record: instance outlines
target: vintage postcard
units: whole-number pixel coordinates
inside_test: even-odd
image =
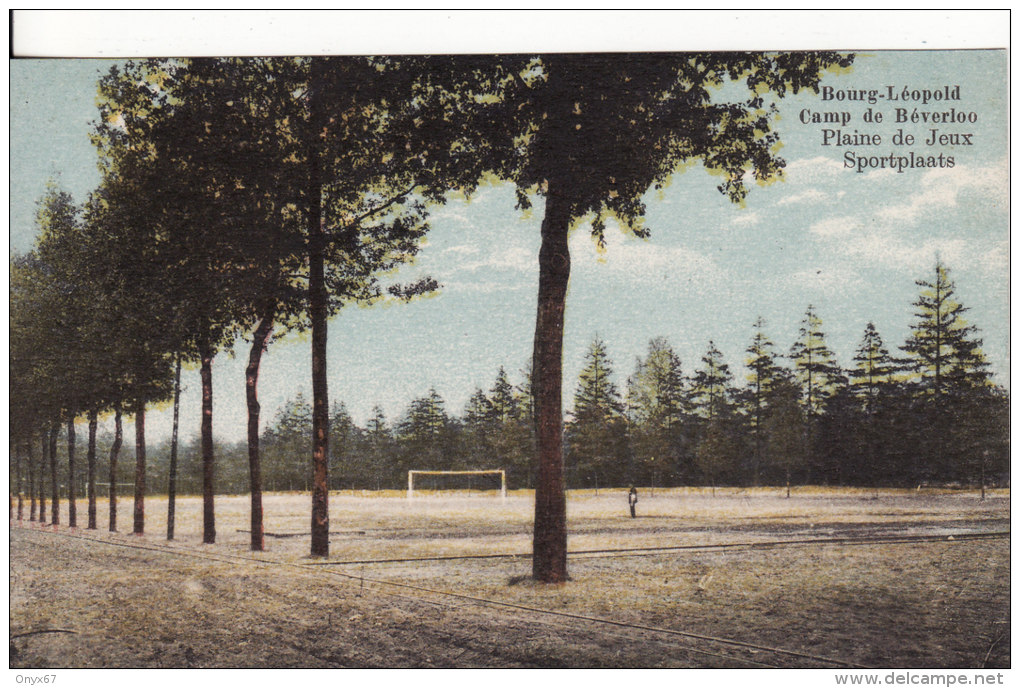
[[[10,73],[9,390],[10,668],[18,683],[49,683],[69,668],[607,668],[826,669],[837,683],[938,683],[951,668],[958,683],[999,684],[1010,666],[1009,46],[992,31],[959,46],[924,41],[891,45],[864,35],[814,43],[802,34],[727,42],[724,13],[548,13],[555,26],[583,20],[590,30],[717,21],[714,34],[681,40],[659,27],[647,43],[540,45],[492,40],[490,48],[299,46],[292,12],[271,15],[281,39],[274,50],[101,51],[58,55],[17,42],[53,14],[15,13]],[[461,18],[429,12],[373,17],[377,26],[449,28]],[[136,13],[185,36],[221,14]],[[476,13],[467,27],[521,26],[522,13]],[[1006,22],[1008,13],[965,13],[956,26]],[[319,27],[366,20],[359,13],[312,14]],[[744,23],[807,22],[803,15],[748,14]],[[109,15],[71,13],[86,35]],[[859,13],[834,13],[828,20],[859,24]]]

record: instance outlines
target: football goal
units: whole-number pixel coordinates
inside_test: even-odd
[[[96,497],[108,497],[110,494],[110,483],[104,482],[96,482]],[[134,487],[134,483],[114,483],[117,490],[118,496],[122,496],[127,495],[133,491]],[[84,488],[84,495],[88,498],[88,484],[86,481]]]
[[[506,500],[506,481],[505,470],[499,469],[492,470],[458,470],[446,471],[424,470],[409,470],[407,495],[408,499],[413,499],[415,495],[415,477],[432,477],[431,484],[426,486],[419,479],[419,493],[422,489],[457,490],[487,489],[483,486],[487,484],[494,486],[488,489],[495,489],[494,478],[498,476],[500,497]],[[488,479],[472,480],[473,476],[488,476]]]

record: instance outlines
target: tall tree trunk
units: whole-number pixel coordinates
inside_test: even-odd
[[[986,497],[986,470],[989,451],[987,449],[982,451],[981,468],[981,500],[984,501]]]
[[[59,504],[59,486],[57,468],[57,448],[59,428],[58,424],[54,423],[50,429],[49,434],[49,450],[50,466],[51,488],[52,492],[51,503],[52,525],[59,525],[60,521]]]
[[[261,358],[266,347],[266,343],[272,331],[275,308],[271,306],[263,316],[254,333],[246,373],[246,388],[248,415],[248,444],[250,479],[251,519],[250,527],[251,533],[250,547],[252,551],[264,551],[264,532],[262,498],[262,478],[261,474],[259,425],[260,407],[257,395],[257,387]]]
[[[24,454],[27,460],[29,477],[29,501],[30,505],[29,514],[29,520],[33,522],[36,521],[36,514],[37,508],[36,497],[37,491],[35,471],[30,442],[25,444]]]
[[[87,462],[88,508],[88,524],[87,529],[92,530],[97,529],[96,483],[96,440],[98,420],[98,412],[92,409],[89,413],[89,432]]]
[[[24,512],[23,480],[22,473],[22,458],[16,442],[11,444],[11,449],[15,456],[15,465],[17,501],[17,520],[23,520]]]
[[[70,418],[67,422],[68,472],[68,526],[71,528],[77,528],[76,515],[76,499],[77,495],[76,486],[75,447],[76,439],[74,418],[76,411],[72,409]]]
[[[172,429],[168,483],[167,540],[174,540],[175,531],[176,492],[177,474],[177,460],[180,398],[181,357],[179,352],[176,357]]]
[[[539,294],[533,358],[533,388],[538,459],[538,476],[536,485],[533,551],[533,577],[538,581],[555,583],[567,581],[566,555],[567,551],[566,512],[562,453],[563,441],[562,412],[562,345],[565,304],[570,271],[570,259],[567,238],[570,219],[569,205],[562,196],[563,192],[556,180],[549,180],[545,214],[541,229],[542,240],[539,258]]]
[[[144,534],[144,501],[146,485],[145,409],[145,402],[137,401],[134,408],[135,422],[135,455],[136,459],[133,514],[134,518],[133,529],[133,534],[140,535]]]
[[[109,470],[109,532],[117,532],[117,465],[123,437],[122,428],[122,412],[119,402],[115,409],[115,431],[113,444],[110,451]]]
[[[325,109],[320,101],[324,64],[320,57],[311,61],[310,96],[311,139],[309,143],[309,161],[310,169],[308,210],[309,298],[309,311],[311,323],[311,357],[313,402],[312,417],[313,447],[311,542],[311,555],[316,556],[329,556],[328,475],[328,392],[326,354],[328,301],[324,271],[325,236],[322,221],[321,195],[322,191],[322,150],[326,126]]]
[[[203,343],[200,348],[202,399],[201,444],[203,468],[203,542],[207,544],[215,543],[216,536],[215,527],[214,500],[214,455],[212,422],[213,418],[212,362],[213,354],[211,347],[208,343]]]
[[[44,524],[46,520],[46,502],[45,479],[47,463],[47,447],[48,449],[45,430],[41,435],[42,439],[41,444],[41,460],[39,468],[39,521]]]

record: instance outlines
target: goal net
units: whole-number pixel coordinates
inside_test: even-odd
[[[492,470],[470,470],[448,471],[422,470],[409,470],[407,495],[408,499],[413,499],[417,491],[419,495],[424,491],[442,493],[455,492],[481,492],[498,490],[501,498],[506,499],[506,481],[505,470],[499,469]]]

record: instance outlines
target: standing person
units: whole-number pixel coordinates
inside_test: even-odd
[[[635,507],[638,500],[638,494],[636,489],[634,486],[630,486],[628,495],[628,499],[630,510],[630,514],[632,518],[636,518],[636,511]]]

